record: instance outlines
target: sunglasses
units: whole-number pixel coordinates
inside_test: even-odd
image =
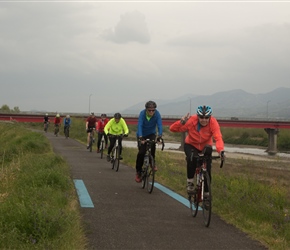
[[[155,109],[151,109],[153,110],[148,109],[147,111],[150,112],[155,112]]]
[[[207,116],[199,116],[200,119],[209,119],[211,117]]]

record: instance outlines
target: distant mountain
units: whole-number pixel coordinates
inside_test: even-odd
[[[196,108],[200,105],[209,105],[212,107],[215,117],[224,118],[234,117],[243,118],[250,118],[263,119],[267,118],[272,119],[290,119],[290,88],[278,88],[268,93],[262,94],[252,94],[240,89],[223,92],[219,92],[212,95],[204,95],[200,96],[186,95],[173,100],[155,100],[158,106],[158,109],[163,116],[180,116],[185,114],[188,112],[195,113]],[[138,115],[140,111],[144,108],[144,103],[142,102],[128,108],[122,111],[122,114],[134,115]]]

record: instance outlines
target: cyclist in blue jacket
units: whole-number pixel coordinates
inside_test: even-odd
[[[136,162],[136,174],[135,181],[139,183],[143,180],[141,180],[141,172],[146,151],[146,144],[140,143],[144,140],[148,139],[155,140],[157,135],[157,141],[161,140],[163,131],[162,126],[162,119],[160,113],[156,108],[158,107],[154,101],[148,101],[145,105],[145,109],[141,111],[139,115],[136,136],[137,134],[138,148],[138,152]],[[155,155],[156,147],[155,143],[152,144],[151,153],[155,160]],[[158,130],[158,134],[156,134],[156,127]],[[155,166],[154,170],[157,171],[157,167]]]
[[[67,126],[68,128],[68,138],[69,136],[69,129],[71,124],[71,120],[70,115],[67,115],[65,119],[63,120],[64,128],[64,134]]]

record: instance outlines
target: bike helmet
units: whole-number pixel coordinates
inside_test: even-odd
[[[115,113],[114,116],[115,119],[120,119],[122,117],[120,113]]]
[[[91,112],[90,115],[94,115],[94,112]]]
[[[67,115],[66,118],[70,118],[70,115]]]
[[[45,116],[48,116],[48,113],[46,113]]]
[[[57,113],[56,117],[60,117],[59,113],[58,115]]]
[[[101,117],[106,117],[108,115],[105,114],[101,114]]]
[[[157,108],[157,106],[155,102],[153,101],[148,101],[149,102],[146,102],[145,106],[146,110],[148,108]]]
[[[198,116],[206,116],[208,117],[212,115],[212,110],[210,106],[208,106],[202,105],[204,106],[199,106],[196,111]]]

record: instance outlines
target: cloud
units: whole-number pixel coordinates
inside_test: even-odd
[[[113,42],[118,43],[138,42],[139,43],[146,44],[150,42],[150,35],[145,20],[145,16],[141,13],[137,11],[133,11],[135,12],[129,12],[121,16],[120,20],[115,27],[114,30],[108,30],[103,33],[103,37]]]

